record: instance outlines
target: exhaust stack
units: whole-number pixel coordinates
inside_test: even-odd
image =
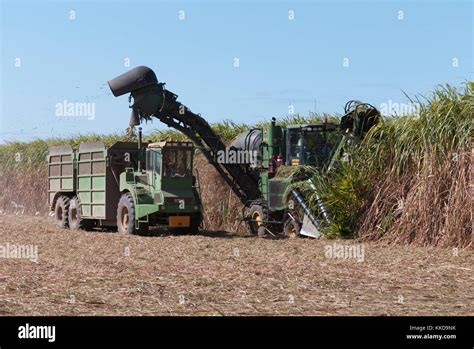
[[[138,132],[138,149],[141,153],[142,147],[142,129],[143,128],[139,127]],[[141,165],[141,160],[139,155],[138,164],[138,169],[140,172],[142,168]]]

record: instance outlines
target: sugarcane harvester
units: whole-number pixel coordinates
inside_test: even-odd
[[[329,222],[330,218],[321,199],[318,204],[318,212],[312,212],[301,192],[295,188],[288,190],[294,181],[308,180],[311,187],[317,190],[310,178],[278,175],[280,167],[309,166],[324,170],[330,169],[336,158],[342,154],[344,144],[354,138],[359,138],[378,122],[379,112],[371,105],[357,101],[348,102],[340,124],[325,121],[314,125],[278,125],[274,117],[266,127],[247,130],[243,133],[228,147],[205,119],[178,101],[178,96],[166,89],[164,83],[159,82],[154,72],[149,67],[139,66],[109,81],[109,86],[115,97],[130,93],[129,99],[131,111],[129,130],[133,135],[133,128],[142,122],[156,118],[168,126],[180,131],[190,139],[230,187],[243,204],[243,219],[247,221],[251,232],[260,236],[269,233],[273,235],[283,233],[290,238],[302,235],[316,237],[320,234],[322,225]],[[248,157],[254,161],[220,161],[218,155],[230,151],[242,151],[255,155]]]

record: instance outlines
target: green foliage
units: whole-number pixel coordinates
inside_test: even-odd
[[[462,92],[451,86],[447,85],[437,88],[430,99],[420,105],[419,115],[386,118],[378,125],[371,130],[360,147],[360,152],[368,155],[366,167],[372,172],[389,169],[399,175],[413,168],[419,168],[429,153],[434,152],[439,160],[445,157],[448,153],[469,148],[472,137],[474,114],[474,102],[472,91],[467,85]]]
[[[354,236],[358,229],[359,220],[364,208],[373,198],[376,185],[389,176],[396,178],[403,175],[416,176],[420,169],[427,160],[429,155],[434,153],[440,162],[450,154],[470,150],[473,132],[474,109],[472,89],[467,86],[463,91],[450,86],[439,86],[428,100],[422,103],[418,115],[383,118],[380,123],[369,132],[362,142],[349,142],[344,149],[347,155],[337,161],[334,169],[323,175],[318,173],[312,177],[332,218],[332,224],[327,233],[333,236]],[[394,222],[390,209],[379,228],[385,232]],[[316,213],[317,206],[313,196],[307,196],[311,207]],[[309,185],[303,183],[307,191]]]

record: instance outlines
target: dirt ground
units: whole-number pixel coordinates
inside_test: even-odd
[[[110,232],[74,232],[56,229],[48,217],[0,215],[0,247],[5,252],[0,260],[0,315],[474,315],[473,272],[474,253],[472,249],[449,249],[367,244],[358,245],[353,241],[336,241],[304,239],[285,240],[265,239],[233,233],[217,232],[205,232],[199,235],[163,235],[149,237],[124,235]],[[349,244],[364,249],[363,258],[328,258],[329,248]],[[22,245],[37,245],[37,260],[12,258],[12,252],[6,256],[6,249]]]

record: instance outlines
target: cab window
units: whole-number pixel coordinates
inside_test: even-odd
[[[153,171],[157,173],[160,173],[161,169],[161,150],[157,150],[147,149],[146,154],[146,170],[149,171]]]
[[[189,149],[165,149],[163,153],[163,176],[168,177],[188,177],[192,176],[192,151]]]
[[[291,163],[291,159],[298,159],[300,165],[323,166],[329,159],[338,138],[331,134],[332,132],[325,132],[317,131],[303,132],[300,130],[290,130],[289,135],[288,162]]]

